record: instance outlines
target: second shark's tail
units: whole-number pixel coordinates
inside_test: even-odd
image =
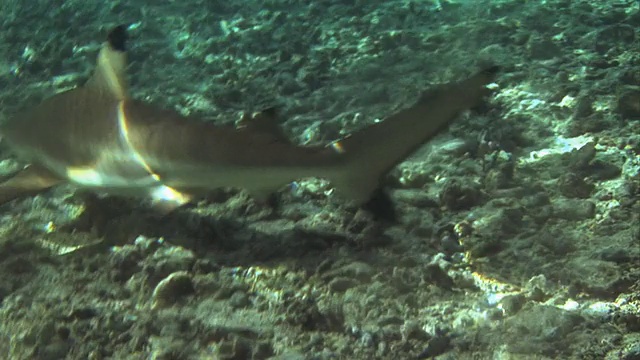
[[[491,67],[475,74],[467,79],[460,82],[447,84],[425,92],[415,104],[390,116],[379,123],[356,132],[339,143],[346,156],[345,169],[331,180],[337,190],[345,196],[359,204],[363,204],[370,200],[380,186],[380,178],[415,151],[423,144],[444,128],[462,112],[479,105],[484,97],[491,92],[486,86],[492,82],[499,68]]]

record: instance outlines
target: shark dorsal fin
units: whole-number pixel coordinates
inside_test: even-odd
[[[127,26],[121,25],[111,30],[99,53],[95,71],[85,86],[89,88],[95,89],[105,94],[109,94],[120,101],[128,97],[127,82],[125,78],[125,72],[127,64],[126,55]]]
[[[247,113],[244,113],[241,118],[236,124],[237,128],[242,130],[260,134],[263,136],[269,136],[272,140],[284,143],[290,143],[290,140],[283,130],[280,125],[280,121],[276,107],[271,107],[259,112],[251,114]]]

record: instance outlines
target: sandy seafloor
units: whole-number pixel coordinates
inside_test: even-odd
[[[112,25],[131,23],[130,77],[132,96],[211,121],[233,123],[241,113],[275,105],[282,110],[288,135],[299,143],[325,143],[408,105],[431,84],[461,79],[489,62],[503,66],[492,96],[482,110],[462,116],[450,128],[393,171],[386,181],[400,217],[396,225],[384,225],[334,195],[328,183],[310,179],[282,189],[278,211],[257,203],[240,190],[223,190],[163,218],[141,200],[93,196],[62,187],[0,207],[0,359],[640,359],[640,10],[637,0],[468,1],[211,1],[109,1],[7,1],[0,3],[0,108],[3,119],[51,94],[80,84],[88,76],[105,33]],[[3,148],[1,170],[6,177],[22,165]]]

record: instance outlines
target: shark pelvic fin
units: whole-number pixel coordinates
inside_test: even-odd
[[[127,26],[121,25],[111,30],[99,53],[95,71],[85,86],[85,87],[113,97],[118,100],[125,100],[128,96],[128,87],[126,79],[126,71],[127,61],[126,56]]]
[[[0,204],[3,204],[20,197],[30,195],[34,195],[50,188],[65,181],[42,167],[36,166],[28,166],[20,171],[12,177],[0,184]]]

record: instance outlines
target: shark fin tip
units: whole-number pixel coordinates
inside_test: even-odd
[[[128,39],[127,31],[128,27],[127,25],[121,24],[112,29],[109,33],[107,37],[107,41],[112,49],[117,51],[124,52],[126,51],[126,43]]]

